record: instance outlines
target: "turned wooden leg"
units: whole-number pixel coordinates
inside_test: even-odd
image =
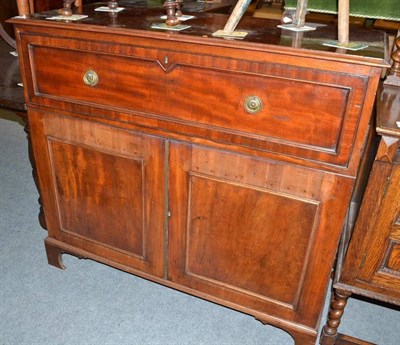
[[[28,0],[17,0],[18,12],[20,16],[25,16],[29,15],[32,11],[31,10],[30,5]]]
[[[348,298],[352,293],[346,291],[340,290],[334,290],[334,297],[331,303],[330,308],[328,315],[327,323],[322,330],[320,341],[320,345],[334,345],[338,334],[337,330],[340,324],[342,315],[343,315],[345,306],[346,306]]]
[[[52,244],[48,238],[46,238],[45,241],[45,247],[48,260],[48,263],[51,265],[61,269],[65,269],[66,268],[63,263],[62,260],[61,256],[63,252],[64,251],[60,248]]]
[[[26,113],[18,112],[17,114],[23,121],[25,125],[24,130],[27,136],[28,144],[28,148],[29,158],[31,165],[32,169],[32,173],[33,179],[39,194],[38,202],[39,206],[39,210],[38,219],[40,224],[43,229],[47,230],[47,226],[44,212],[41,197],[36,167],[33,151],[30,135],[30,131]]]

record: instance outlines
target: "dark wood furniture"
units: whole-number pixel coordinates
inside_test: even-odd
[[[49,263],[62,268],[61,253],[67,253],[95,260],[151,280],[252,315],[263,322],[280,327],[292,335],[297,345],[315,344],[322,309],[337,247],[368,134],[371,113],[382,67],[386,67],[384,34],[358,30],[353,37],[370,42],[370,48],[362,51],[341,53],[321,44],[336,37],[336,27],[328,27],[304,34],[301,42],[295,34],[276,29],[278,22],[244,17],[238,28],[250,32],[243,41],[213,38],[211,33],[224,27],[228,17],[220,14],[198,14],[189,23],[192,27],[182,32],[165,32],[150,29],[164,10],[131,7],[113,17],[106,13],[93,14],[93,6],[84,6],[83,11],[90,19],[72,23],[52,21],[41,15],[11,20],[15,25],[29,121],[48,228],[48,236],[45,242]]]
[[[339,260],[336,281],[334,285],[334,296],[326,325],[322,331],[321,344],[325,345],[340,344],[350,345],[355,344],[371,344],[360,340],[348,339],[344,341],[345,336],[338,334],[337,330],[349,296],[353,293],[400,306],[400,50],[395,50],[393,57],[393,65],[388,78],[379,91],[377,101],[377,131],[381,138],[378,150],[373,164],[365,194],[363,198],[360,211],[349,246],[345,243],[342,249],[346,252],[339,256]],[[396,42],[398,49],[400,46],[400,36]]]

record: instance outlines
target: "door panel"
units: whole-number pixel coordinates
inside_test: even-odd
[[[164,195],[165,191],[164,182],[165,169],[164,164],[165,143],[162,139],[110,126],[75,118],[37,112],[31,112],[30,119],[34,131],[40,131],[35,144],[35,154],[45,155],[44,163],[40,163],[38,168],[44,197],[45,210],[53,208],[53,212],[47,212],[50,216],[49,236],[65,243],[116,262],[159,276],[163,276],[164,268],[164,220],[165,214]]]
[[[368,282],[373,285],[379,286],[389,290],[396,291],[400,290],[400,164],[394,164],[386,185],[386,190],[383,197],[375,223],[371,228],[368,234],[368,250],[365,251],[365,256],[361,265],[357,279],[362,282]]]
[[[199,291],[248,308],[249,312],[256,311],[313,327],[317,324],[320,310],[326,293],[325,289],[342,225],[337,219],[344,219],[348,200],[351,180],[318,171],[199,146],[173,142],[170,146],[170,176],[169,261],[168,272],[170,280]]]
[[[117,249],[129,252],[141,258],[145,257],[145,249],[144,196],[144,159],[136,159],[103,152],[92,148],[83,147],[78,144],[63,143],[49,138],[49,144],[55,181],[58,204],[60,215],[61,231],[72,233]],[[110,215],[119,215],[114,219],[110,223]]]
[[[185,274],[222,286],[229,285],[229,289],[241,290],[290,305],[294,305],[303,276],[304,260],[307,256],[309,242],[313,234],[313,225],[319,204],[308,200],[300,200],[289,196],[272,193],[267,190],[232,183],[228,180],[216,180],[207,176],[197,176],[191,174],[189,180],[190,193],[188,202],[190,206],[188,213],[186,263]],[[294,248],[296,252],[296,260],[286,253],[291,253]],[[298,219],[298,222],[293,223],[293,219]]]

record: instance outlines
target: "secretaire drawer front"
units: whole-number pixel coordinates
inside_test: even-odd
[[[217,139],[239,144],[343,166],[348,162],[360,112],[365,81],[360,78],[346,78],[347,84],[341,84],[340,74],[313,71],[294,67],[286,68],[270,63],[249,63],[222,58],[202,56],[144,48],[135,48],[136,55],[126,56],[42,46],[31,47],[31,57],[33,92],[29,101],[42,105],[53,106],[60,102],[82,105],[98,106],[108,109],[134,112],[148,118],[157,118],[176,125],[175,131],[196,135],[196,130],[201,129],[211,133],[215,132],[224,133]]]

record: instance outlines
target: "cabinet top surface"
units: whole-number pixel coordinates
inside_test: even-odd
[[[118,36],[137,36],[215,46],[227,46],[242,49],[252,49],[269,51],[292,55],[307,56],[337,61],[346,61],[383,67],[387,66],[386,59],[386,42],[385,33],[354,26],[350,27],[350,41],[368,44],[367,48],[355,51],[335,48],[324,45],[324,43],[337,39],[337,26],[317,24],[317,29],[313,31],[298,33],[278,28],[279,21],[244,16],[239,23],[236,30],[249,32],[243,40],[237,40],[213,37],[212,32],[223,29],[228,19],[228,15],[215,13],[188,13],[196,17],[182,23],[191,27],[181,31],[152,29],[152,24],[166,22],[159,17],[166,14],[163,6],[149,6],[144,2],[139,1],[124,7],[124,10],[118,13],[100,12],[94,10],[105,3],[99,3],[83,6],[78,13],[88,17],[77,21],[55,20],[48,19],[58,15],[57,11],[52,11],[34,14],[26,18],[14,17],[9,21],[15,24],[22,24],[53,28],[114,34]],[[185,14],[185,4],[183,10]]]

